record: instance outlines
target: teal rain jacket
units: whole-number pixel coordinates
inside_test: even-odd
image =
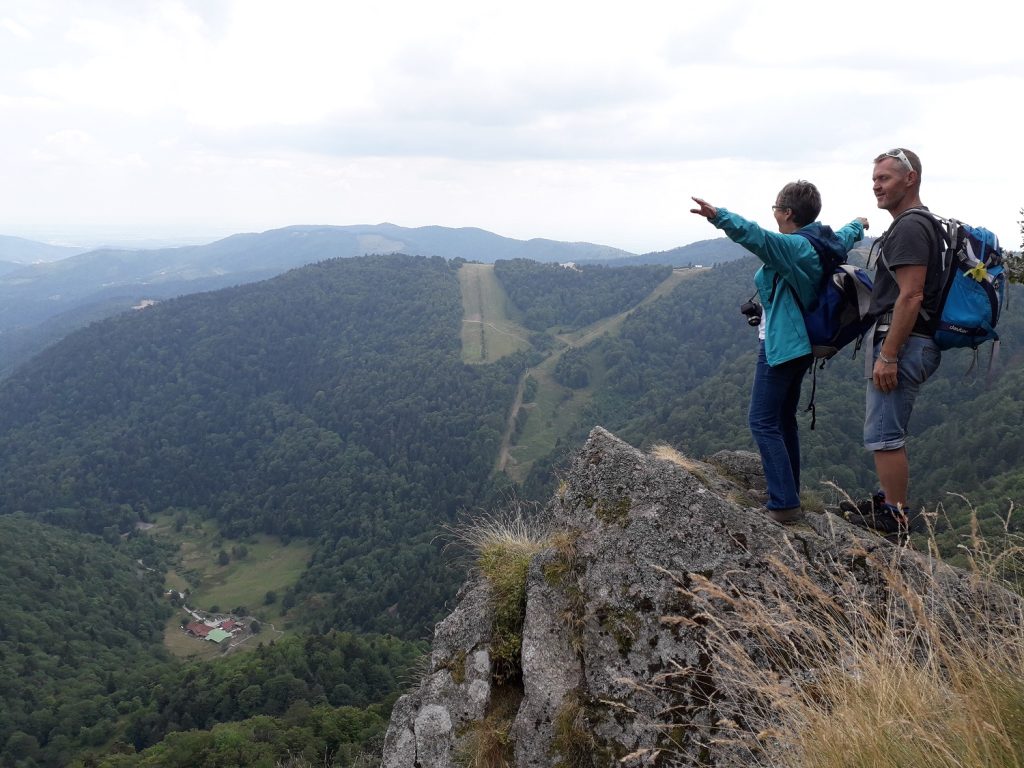
[[[774,366],[811,353],[800,303],[807,306],[813,303],[822,277],[822,267],[817,252],[804,236],[769,231],[720,206],[711,222],[732,240],[746,248],[763,262],[754,279],[764,312],[765,332],[765,351],[768,364]],[[863,225],[855,219],[829,237],[829,231],[819,222],[808,224],[800,230],[824,239],[835,239],[844,253],[848,252],[864,235]]]

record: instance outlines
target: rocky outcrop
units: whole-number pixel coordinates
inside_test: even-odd
[[[791,602],[796,616],[807,594],[833,603],[838,612],[891,607],[897,586],[876,565],[884,560],[924,593],[942,593],[934,605],[980,605],[1000,616],[1020,609],[1013,596],[909,550],[903,550],[828,513],[810,513],[802,524],[783,527],[761,515],[749,499],[764,484],[757,456],[749,453],[722,453],[703,461],[661,459],[643,453],[595,427],[544,515],[552,545],[532,559],[527,576],[520,679],[495,679],[490,647],[493,605],[487,581],[477,573],[463,588],[457,609],[436,628],[430,670],[415,691],[398,699],[386,737],[383,764],[387,768],[431,768],[466,763],[466,753],[488,749],[502,753],[518,767],[641,764],[709,766],[764,765],[765,757],[733,734],[757,703],[716,654],[712,635],[724,632],[763,666],[775,669],[782,682],[815,676],[814,662],[803,658],[798,640],[787,639],[787,654],[766,653],[763,638],[737,622],[736,601],[752,595]]]

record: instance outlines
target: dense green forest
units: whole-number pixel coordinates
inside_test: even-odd
[[[524,259],[494,262],[495,272],[513,302],[523,314],[523,324],[531,330],[542,331],[556,325],[565,330],[576,329],[632,307],[649,294],[653,288],[671,274],[671,267],[647,265],[613,269],[602,266],[568,267],[539,263]]]
[[[0,516],[0,684],[0,755],[8,766],[21,759],[38,760],[39,765],[60,766],[79,748],[102,745],[113,735],[125,698],[142,689],[152,673],[170,663],[161,646],[163,627],[172,610],[162,595],[163,575],[140,566],[131,548],[43,524],[19,515]]]
[[[223,659],[173,668],[161,675],[152,675],[145,690],[136,691],[137,700],[126,727],[125,736],[139,751],[158,742],[171,731],[211,728],[214,724],[241,720],[258,715],[283,716],[297,703],[364,708],[385,700],[397,690],[412,664],[427,648],[391,637],[333,632],[289,638],[267,645],[260,643],[253,652],[232,654]]]
[[[388,707],[413,662],[425,651],[424,645],[391,638],[338,632],[290,638],[214,661],[182,665],[169,659],[161,643],[164,625],[173,608],[163,594],[161,574],[139,563],[147,540],[141,536],[142,549],[119,537],[114,545],[94,536],[77,534],[17,515],[0,516],[0,664],[0,765],[67,766],[77,754],[113,749],[131,754],[159,744],[167,734],[259,718],[257,726],[268,734],[259,751],[282,759],[290,748],[319,763],[325,754],[337,753],[344,743],[354,756],[383,734]],[[179,740],[163,750],[180,751],[188,741],[193,757],[203,738]],[[165,752],[159,748],[139,758],[141,766],[173,764],[149,759]],[[113,764],[137,764],[124,755]]]
[[[240,537],[255,532],[312,538],[320,543],[311,572],[284,598],[316,628],[358,629],[422,637],[462,577],[439,557],[438,526],[490,496],[489,475],[523,359],[512,358],[490,366],[466,366],[460,360],[461,305],[455,265],[444,260],[395,256],[326,261],[260,284],[187,297],[92,325],[46,351],[0,385],[0,511],[49,516],[62,509],[97,520],[115,510],[134,512],[137,519],[170,507],[197,510],[216,520],[226,537]],[[135,523],[132,514],[123,515],[123,529]]]
[[[236,722],[220,723],[207,730],[180,731],[169,734],[165,740],[137,754],[130,752],[125,745],[115,745],[111,752],[101,757],[89,757],[73,762],[70,768],[224,768],[228,766],[251,768],[278,768],[286,766],[358,766],[369,768],[378,766],[380,748],[390,712],[390,705],[377,705],[364,709],[349,707],[311,706],[298,701],[283,717],[257,716]]]

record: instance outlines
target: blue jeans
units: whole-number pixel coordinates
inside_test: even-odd
[[[767,363],[764,341],[761,341],[752,390],[749,414],[749,425],[760,453],[767,483],[769,509],[786,509],[800,506],[799,488],[800,478],[800,449],[796,413],[799,402],[802,380],[812,361],[809,354],[773,367]]]
[[[866,387],[866,408],[864,428],[864,444],[868,451],[883,451],[896,450],[906,446],[909,423],[915,400],[921,385],[937,370],[941,361],[941,354],[935,342],[930,338],[910,335],[899,354],[896,390],[884,394],[877,389],[872,381],[868,381]],[[878,357],[882,342],[874,344],[874,360]]]

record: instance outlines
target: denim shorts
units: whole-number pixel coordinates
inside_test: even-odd
[[[938,368],[942,355],[932,338],[911,335],[899,353],[897,388],[890,392],[883,393],[877,389],[872,381],[868,381],[866,387],[866,406],[863,438],[865,447],[868,451],[883,451],[900,449],[906,444],[910,417],[919,388]],[[877,359],[881,346],[880,340],[874,346],[874,358]]]

